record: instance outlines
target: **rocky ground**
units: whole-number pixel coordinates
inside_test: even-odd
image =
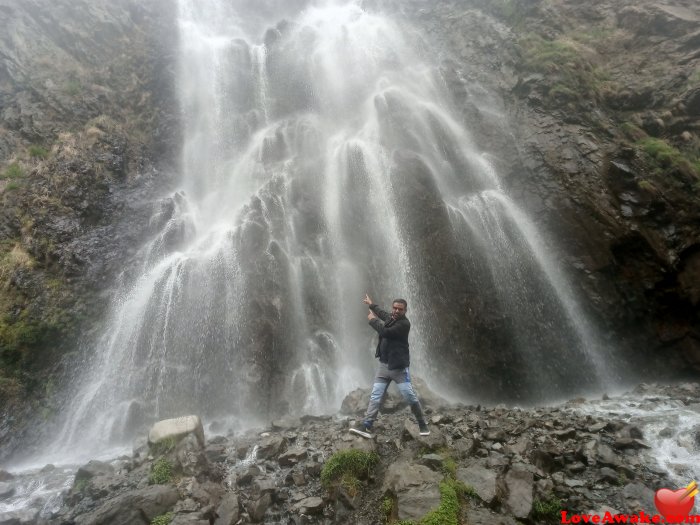
[[[581,398],[556,407],[529,409],[471,406],[448,406],[433,396],[425,396],[432,434],[421,438],[407,408],[391,397],[376,426],[376,438],[368,440],[347,433],[349,425],[363,411],[368,392],[355,391],[345,399],[341,416],[289,418],[273,422],[269,427],[237,435],[214,435],[205,440],[199,431],[177,439],[159,437],[159,443],[138,446],[133,453],[108,463],[92,461],[79,469],[58,513],[40,518],[38,508],[0,515],[0,524],[170,524],[185,525],[267,523],[291,524],[314,523],[381,524],[385,523],[532,524],[561,522],[561,511],[590,514],[656,512],[653,501],[655,490],[677,485],[659,465],[642,429],[626,421],[581,414],[587,402]],[[626,396],[651,413],[658,402],[673,402],[700,415],[700,383],[691,383],[666,387],[642,385]],[[692,435],[678,437],[679,444],[697,452],[700,447],[700,425],[695,425]],[[13,475],[1,472],[0,499],[13,497]],[[353,467],[362,458],[371,458],[354,472]],[[672,436],[675,430],[669,426],[660,432]],[[344,454],[356,463],[337,461]],[[454,491],[454,505],[450,506],[450,486]],[[49,477],[52,465],[42,469]],[[691,474],[681,471],[680,480]]]

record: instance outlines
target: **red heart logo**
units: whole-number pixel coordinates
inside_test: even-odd
[[[688,516],[694,504],[694,497],[688,497],[689,492],[687,488],[683,488],[673,491],[665,488],[657,491],[655,495],[654,502],[658,510],[666,519],[668,523],[681,523],[683,518]]]

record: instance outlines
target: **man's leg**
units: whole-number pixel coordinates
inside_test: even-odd
[[[387,365],[383,363],[379,363],[375,376],[368,406],[364,418],[364,423],[367,428],[371,428],[375,420],[382,405],[383,401],[391,380]]]
[[[367,410],[362,422],[354,427],[350,428],[350,432],[368,439],[372,438],[371,430],[374,422],[381,407],[387,390],[391,380],[388,376],[388,369],[386,364],[380,363],[377,369]]]
[[[418,423],[421,435],[427,435],[430,433],[428,429],[420,402],[411,384],[409,369],[405,368],[406,369],[391,370],[391,378],[396,382],[400,392],[410,407]]]

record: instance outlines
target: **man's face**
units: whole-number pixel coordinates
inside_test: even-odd
[[[404,317],[406,312],[406,308],[403,303],[395,302],[392,305],[392,312],[391,316],[395,319],[399,319]]]

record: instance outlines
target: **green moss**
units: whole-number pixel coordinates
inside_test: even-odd
[[[152,464],[151,471],[149,478],[149,484],[167,484],[173,479],[173,465],[166,458],[160,458]]]
[[[456,483],[452,480],[445,480],[440,485],[440,491],[441,499],[439,507],[432,511],[419,521],[421,525],[459,525],[459,519],[460,505],[457,488],[455,487]]]
[[[173,519],[174,515],[172,512],[169,512],[164,514],[154,517],[152,521],[151,520],[151,525],[169,525]]]
[[[545,500],[536,499],[533,504],[531,515],[534,520],[539,523],[558,522],[560,517],[560,513],[562,509],[562,502],[551,493]]]
[[[28,150],[30,157],[44,159],[48,157],[49,151],[45,148],[41,146],[35,145],[31,145]]]
[[[376,453],[351,449],[337,452],[326,461],[321,472],[321,482],[324,487],[329,488],[340,485],[352,491],[356,491],[359,487],[359,480],[366,478],[378,462],[379,459]]]
[[[7,167],[3,173],[1,178],[6,179],[19,179],[24,177],[24,173],[20,165],[16,161]]]
[[[15,182],[9,182],[5,187],[5,191],[13,191],[18,189],[22,186],[19,183]]]

